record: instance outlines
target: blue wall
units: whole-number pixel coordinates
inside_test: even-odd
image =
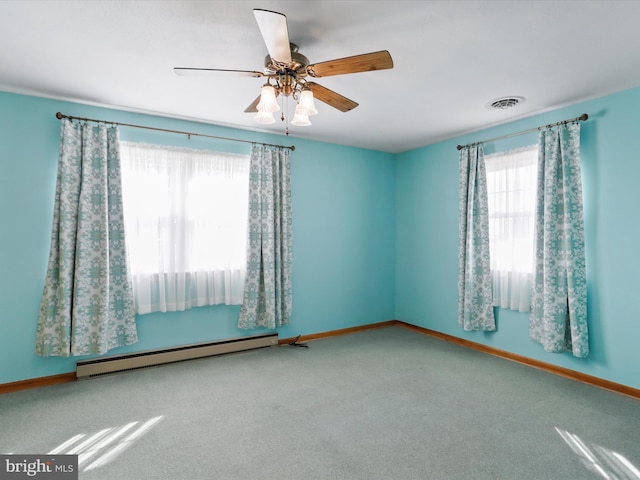
[[[41,358],[33,354],[38,313],[48,258],[56,176],[60,123],[54,116],[57,111],[72,115],[286,145],[296,144],[292,155],[292,189],[294,233],[294,304],[291,324],[278,330],[281,338],[327,331],[394,319],[395,249],[395,164],[393,155],[379,152],[244,131],[0,92],[0,384],[74,371],[76,358]],[[236,328],[239,306],[197,307],[184,312],[142,315],[137,318],[140,342],[134,346],[112,350],[113,354],[254,334],[265,330],[246,331]],[[217,141],[122,127],[122,140],[151,142],[249,153],[249,144]]]
[[[635,142],[640,131],[640,89],[633,89],[422,148],[398,155],[396,169],[396,318],[423,327],[585,373],[640,389],[640,313],[636,300],[640,290],[640,212],[640,157]],[[583,172],[588,290],[588,317],[591,353],[586,360],[577,359],[568,354],[550,354],[528,338],[528,315],[500,308],[497,313],[497,331],[493,333],[466,332],[457,325],[458,157],[457,145],[495,137],[578,116],[587,112],[589,120],[581,124],[581,151]],[[486,153],[537,143],[534,133],[485,144]]]
[[[640,89],[634,89],[397,155],[232,129],[0,92],[0,383],[75,371],[75,359],[36,357],[33,351],[38,310],[47,264],[55,185],[60,123],[55,117],[57,110],[67,114],[297,146],[292,158],[294,237],[294,311],[291,325],[278,329],[281,337],[322,332],[388,320],[393,318],[640,389],[640,316],[634,302],[639,288],[640,256],[637,250],[640,243],[640,157],[632,143],[640,129]],[[498,310],[498,329],[495,333],[465,332],[457,326],[458,144],[490,138],[577,116],[587,112],[591,118],[582,125],[582,158],[585,201],[589,324],[591,336],[591,355],[583,361],[568,354],[549,354],[528,338],[527,315],[507,310]],[[140,344],[112,351],[118,353],[254,334],[237,329],[238,306],[200,307],[184,312],[138,316]],[[240,152],[249,150],[247,145],[122,128],[121,137],[125,140],[154,142]],[[535,133],[484,145],[488,153],[537,142]]]

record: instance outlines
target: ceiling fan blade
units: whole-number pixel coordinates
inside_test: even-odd
[[[321,77],[370,71],[388,69],[393,68],[393,61],[388,51],[383,51],[375,52],[337,59],[323,62],[307,66],[307,73],[313,77]]]
[[[238,76],[261,77],[265,75],[261,72],[255,71],[241,70],[221,69],[203,68],[181,67],[174,67],[174,71],[177,75],[184,76],[198,76],[215,75],[222,73],[234,74]]]
[[[292,62],[291,53],[286,16],[280,13],[261,9],[254,9],[253,12],[266,45],[267,49],[272,60],[278,62],[287,64]]]
[[[306,84],[312,91],[315,99],[319,100],[343,112],[346,112],[351,110],[358,106],[359,104],[327,88],[313,82],[307,82]]]
[[[261,96],[260,94],[244,111],[246,113],[253,113],[258,111],[257,108],[258,103],[260,102]]]

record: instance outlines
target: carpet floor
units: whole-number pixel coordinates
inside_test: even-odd
[[[600,479],[640,480],[640,401],[394,326],[308,342],[309,348],[282,346],[121,373],[81,381],[0,395],[0,454],[79,454],[80,480],[331,479],[471,479],[475,480]]]

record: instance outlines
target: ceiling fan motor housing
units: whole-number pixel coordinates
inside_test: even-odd
[[[291,53],[291,63],[284,65],[273,61],[270,55],[266,55],[264,64],[265,66],[265,74],[270,75],[281,73],[294,73],[300,76],[306,76],[306,68],[310,63],[306,56],[292,50]]]
[[[265,56],[265,74],[273,77],[277,77],[277,82],[275,86],[278,95],[290,96],[295,95],[298,84],[298,79],[307,76],[306,68],[310,63],[306,56],[299,53],[297,45],[290,43],[291,51],[291,62],[286,64],[272,60],[270,55]]]

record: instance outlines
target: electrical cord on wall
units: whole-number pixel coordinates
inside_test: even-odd
[[[288,345],[298,347],[305,348],[309,348],[307,344],[305,343],[298,343],[298,341],[301,336],[302,335],[298,335],[292,342],[288,343]]]

